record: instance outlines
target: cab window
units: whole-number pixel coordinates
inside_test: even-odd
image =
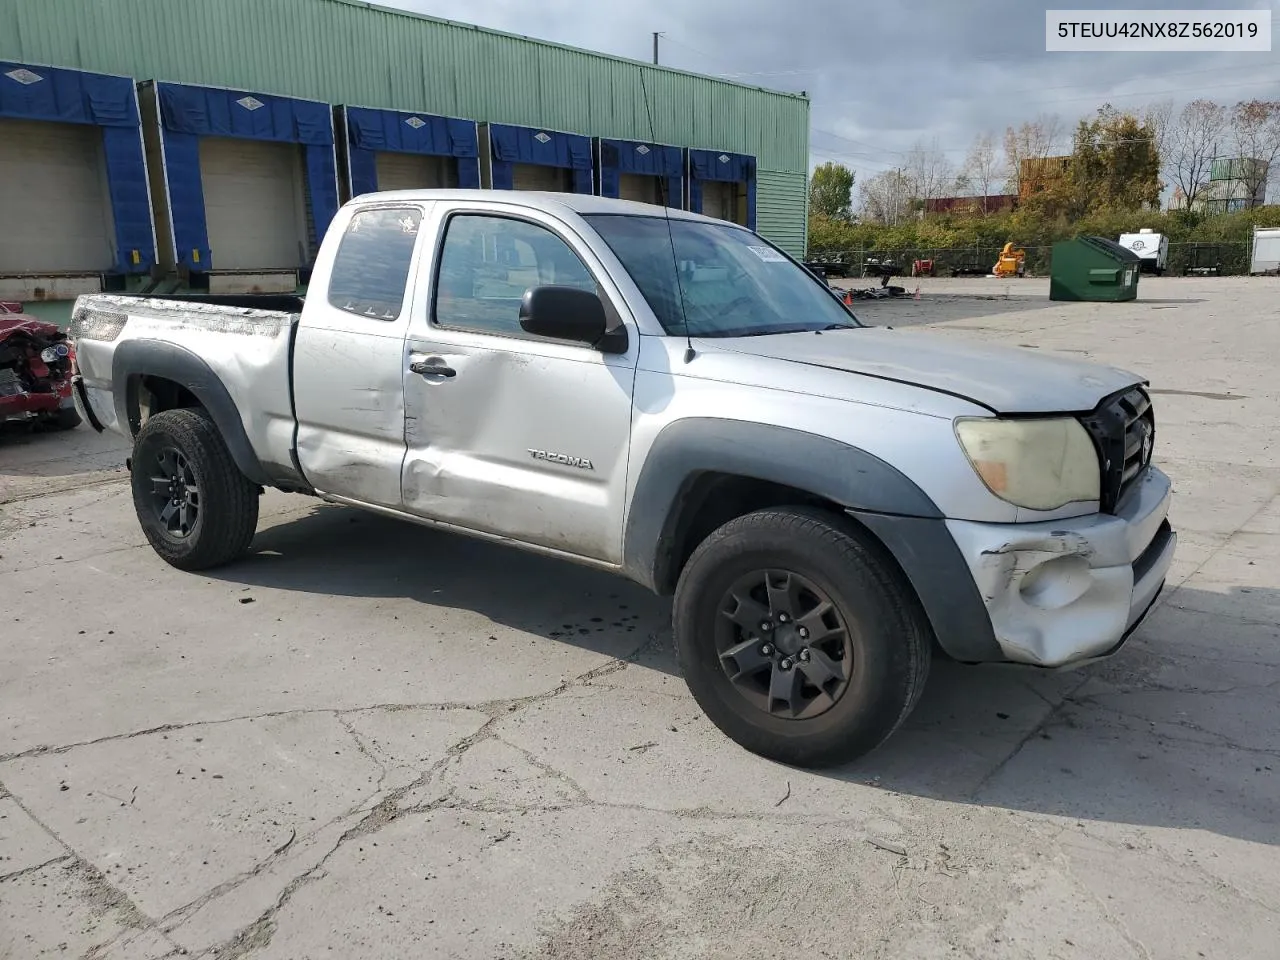
[[[580,259],[562,239],[544,227],[524,221],[491,215],[456,215],[448,221],[439,261],[433,320],[438,325],[506,336],[527,337],[519,324],[519,306],[526,290],[539,285],[563,285],[600,293],[595,280]]]

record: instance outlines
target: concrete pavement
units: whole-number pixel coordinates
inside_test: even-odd
[[[1050,304],[1044,281],[923,281],[921,301],[862,303],[854,310],[870,322],[1014,343],[1122,364],[1151,376],[1159,425],[1158,458],[1175,480],[1180,547],[1172,581],[1158,609],[1119,657],[1082,671],[1048,674],[937,663],[921,705],[904,730],[856,767],[815,775],[746,755],[709,726],[677,678],[668,635],[669,604],[608,576],[292,496],[268,494],[252,558],[209,575],[172,571],[146,547],[131,510],[120,444],[87,430],[0,441],[0,958],[462,958],[995,958],[1273,958],[1280,939],[1280,393],[1275,308],[1280,280],[1145,278],[1136,304]]]

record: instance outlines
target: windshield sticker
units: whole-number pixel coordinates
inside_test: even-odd
[[[771,247],[751,245],[747,248],[763,261],[768,262],[786,262],[786,257],[782,254]]]

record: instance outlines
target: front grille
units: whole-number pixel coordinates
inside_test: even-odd
[[[1145,389],[1139,386],[1108,397],[1090,414],[1081,419],[1094,440],[1099,456],[1101,472],[1101,508],[1104,512],[1113,513],[1125,494],[1142,475],[1150,464],[1155,436],[1155,422],[1151,401]]]

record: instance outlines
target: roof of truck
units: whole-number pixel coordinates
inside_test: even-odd
[[[633,201],[570,193],[531,191],[461,189],[412,189],[365,194],[353,198],[353,203],[384,202],[390,200],[410,201],[475,200],[502,202],[552,213],[568,210],[581,214],[626,214],[640,216],[659,216],[666,212],[673,219],[704,221],[722,224],[727,222],[686,211]]]

